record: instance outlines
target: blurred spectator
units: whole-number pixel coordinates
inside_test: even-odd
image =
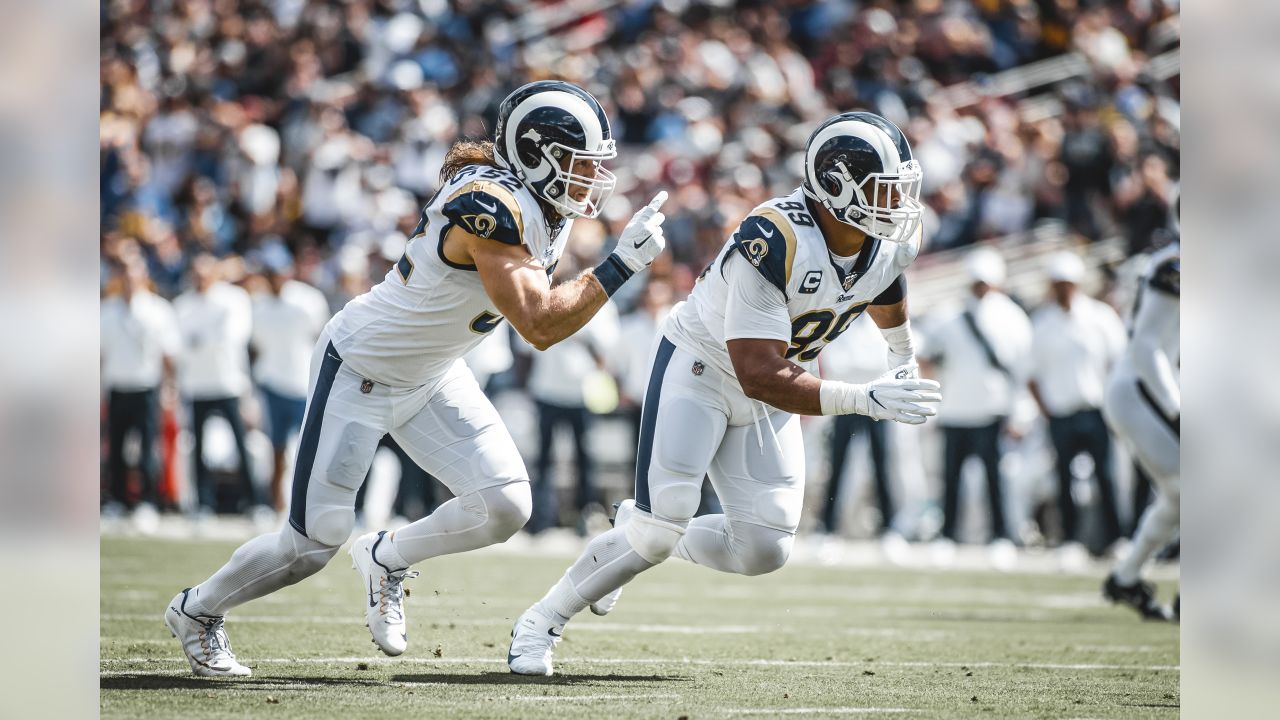
[[[283,480],[286,467],[286,450],[289,438],[299,433],[305,412],[311,356],[316,339],[330,316],[327,302],[322,293],[309,285],[293,280],[293,259],[281,244],[271,244],[258,254],[265,281],[263,288],[252,296],[252,327],[251,346],[255,354],[253,374],[262,397],[267,428],[273,450],[273,466],[268,498],[276,511],[281,512],[287,507]]]
[[[1025,373],[1031,348],[1031,324],[1025,312],[1000,290],[1005,280],[1006,267],[999,253],[987,247],[970,251],[965,260],[965,270],[970,281],[968,298],[926,335],[921,358],[946,389],[939,410],[939,422],[944,435],[943,483],[944,492],[942,537],[957,542],[960,521],[962,470],[969,457],[978,457],[985,469],[993,559],[1002,562],[1008,557],[1014,535],[1009,520],[1001,471],[1000,443],[1016,397],[1026,381]]]
[[[665,279],[651,275],[644,287],[636,309],[621,318],[616,342],[608,350],[608,368],[618,380],[620,410],[627,418],[632,430],[633,446],[638,447],[642,405],[648,386],[655,341],[673,305],[671,284]]]
[[[160,386],[163,380],[172,379],[174,364],[180,345],[177,321],[170,303],[151,292],[145,264],[137,255],[128,255],[115,268],[108,297],[102,301],[100,316],[102,371],[102,385],[107,395],[108,466],[108,502],[135,509],[140,503],[149,506],[152,512],[160,503],[157,494],[157,461],[155,446],[159,429]],[[139,450],[137,469],[142,484],[136,500],[129,491],[126,472],[125,441],[130,432],[136,432]]]
[[[1107,375],[1125,346],[1126,338],[1123,323],[1113,308],[1079,291],[1086,270],[1079,256],[1069,251],[1061,251],[1048,259],[1047,271],[1051,284],[1050,300],[1034,312],[1029,388],[1040,409],[1047,419],[1056,457],[1059,514],[1063,533],[1062,541],[1073,554],[1081,540],[1076,503],[1072,492],[1074,459],[1083,452],[1090,456],[1099,497],[1102,526],[1095,552],[1101,552],[1121,536],[1112,472],[1111,438],[1100,411]]]
[[[260,504],[251,476],[250,457],[246,447],[244,423],[241,413],[240,398],[249,388],[248,351],[252,325],[251,301],[246,291],[221,280],[219,262],[211,255],[199,255],[191,262],[192,289],[177,298],[174,305],[183,340],[178,375],[180,393],[190,404],[190,430],[194,437],[192,456],[199,508],[204,513],[217,512],[217,489],[204,455],[206,422],[215,414],[222,415],[230,425],[239,461],[238,473],[240,483],[238,501],[241,511]]]
[[[1163,242],[1149,223],[1179,172],[1179,83],[1148,72],[1146,60],[1177,45],[1177,2],[1165,0],[1126,4],[1035,1],[987,2],[610,3],[578,22],[561,22],[579,10],[572,3],[412,2],[405,0],[224,0],[190,3],[110,1],[102,5],[100,29],[100,214],[103,236],[127,236],[139,244],[158,294],[169,299],[184,291],[191,258],[203,252],[234,260],[280,236],[295,258],[297,279],[323,291],[333,312],[370,287],[389,236],[412,229],[420,206],[435,191],[443,151],[457,138],[489,135],[500,99],[524,81],[555,77],[577,82],[601,99],[619,142],[618,189],[601,218],[610,236],[660,188],[672,193],[666,208],[669,250],[649,272],[669,282],[676,300],[684,296],[737,222],[758,203],[798,185],[805,141],[815,124],[834,111],[876,110],[903,126],[924,166],[930,252],[969,245],[997,235],[1023,234],[1045,221],[1067,219],[1074,230],[1094,239],[1125,233],[1133,250]],[[1033,60],[1066,61],[1071,51],[1087,60],[1069,81],[1002,94],[1039,74],[1022,71]],[[625,310],[638,302],[638,283],[613,299]],[[574,235],[598,232],[579,222]]]
[[[578,332],[544,351],[533,353],[528,388],[537,407],[538,453],[533,476],[534,508],[528,531],[535,534],[558,525],[559,507],[552,470],[555,433],[557,427],[566,426],[572,433],[575,455],[576,478],[573,504],[578,517],[577,528],[580,535],[586,535],[584,511],[590,506],[603,505],[594,474],[594,462],[587,438],[592,422],[592,414],[587,405],[586,389],[591,377],[603,371],[606,355],[618,336],[618,316],[613,304],[609,302]],[[567,253],[561,265],[570,258]]]
[[[895,506],[891,485],[891,474],[893,459],[889,431],[890,422],[878,421],[864,415],[850,414],[833,417],[829,448],[830,477],[823,498],[820,520],[821,531],[834,536],[840,532],[839,513],[845,491],[844,479],[849,447],[856,438],[865,437],[871,461],[874,490],[881,519],[881,534],[894,532]],[[860,318],[852,323],[847,330],[825,348],[820,357],[822,378],[854,383],[865,383],[882,375],[887,370],[886,359],[887,346],[878,329],[870,319]]]
[[[1113,159],[1111,143],[1099,120],[1097,93],[1092,87],[1082,84],[1071,84],[1061,93],[1065,110],[1063,120],[1064,134],[1059,158],[1066,172],[1065,186],[1066,220],[1069,228],[1091,240],[1101,239],[1103,230],[1101,204],[1103,196],[1109,188],[1110,174]]]

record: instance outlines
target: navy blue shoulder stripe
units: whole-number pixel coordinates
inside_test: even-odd
[[[787,296],[796,247],[796,239],[791,227],[781,216],[779,212],[771,208],[766,208],[744,219],[731,238],[733,246],[746,259],[773,285]]]
[[[1148,283],[1152,288],[1180,297],[1180,258],[1173,257],[1156,266],[1149,279]]]
[[[464,189],[446,202],[441,212],[452,223],[458,225],[471,234],[511,245],[523,244],[523,232],[521,212],[513,197],[504,198],[500,189],[490,184],[487,189],[476,188],[477,183],[471,187]]]

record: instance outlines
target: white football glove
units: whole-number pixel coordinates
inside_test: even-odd
[[[638,272],[649,266],[665,247],[665,240],[661,226],[666,216],[659,211],[669,195],[666,191],[660,191],[648,205],[638,211],[624,228],[619,237],[613,253],[623,262],[632,273]]]
[[[915,425],[924,423],[927,418],[936,415],[936,409],[919,403],[935,403],[941,401],[940,384],[934,380],[918,378],[918,368],[914,365],[905,365],[893,369],[876,379],[863,385],[839,382],[824,381],[821,388],[823,414],[863,414],[878,420],[888,420]]]
[[[914,358],[914,355],[900,355],[889,349],[887,356],[888,367],[893,368],[892,375],[897,379],[920,378],[920,372],[919,367]]]

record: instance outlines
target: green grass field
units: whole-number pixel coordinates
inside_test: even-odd
[[[1009,574],[799,566],[755,578],[729,576],[672,560],[629,585],[617,610],[606,619],[585,613],[568,626],[557,655],[557,677],[532,679],[510,675],[505,666],[508,632],[513,619],[562,573],[570,558],[488,551],[430,561],[409,585],[410,651],[391,660],[377,653],[363,625],[363,591],[344,553],[310,580],[237,609],[227,620],[236,653],[255,673],[244,681],[193,678],[160,617],[173,592],[204,578],[230,555],[234,542],[102,539],[101,614],[101,709],[103,718],[356,718],[373,711],[406,718],[644,717],[649,718],[823,717],[1034,718],[1168,718],[1179,714],[1178,626],[1140,623],[1132,613],[1104,605],[1098,595],[1099,578],[1051,574]]]

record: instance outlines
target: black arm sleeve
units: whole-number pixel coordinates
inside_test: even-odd
[[[905,275],[899,275],[891,284],[872,301],[872,305],[881,306],[897,304],[905,298],[907,289],[906,284]]]

